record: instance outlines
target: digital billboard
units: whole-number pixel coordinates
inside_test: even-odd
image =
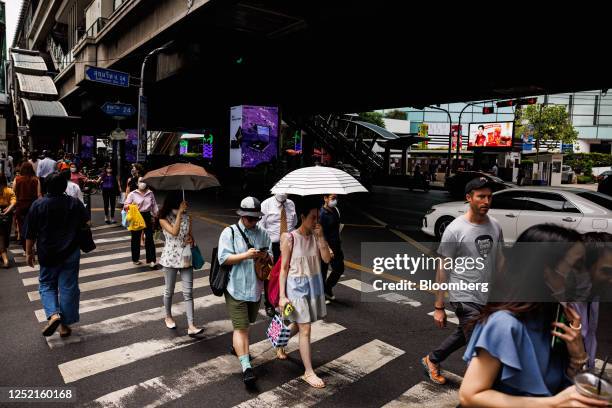
[[[469,131],[468,148],[471,149],[479,148],[494,149],[511,149],[513,144],[514,130],[513,122],[492,122],[488,123],[469,123]]]
[[[83,159],[90,159],[94,157],[95,151],[96,139],[94,136],[90,136],[82,135],[81,140],[80,157]]]
[[[136,163],[137,159],[138,139],[138,134],[137,129],[126,129],[125,156],[127,163]]]
[[[239,105],[231,108],[230,119],[230,167],[234,167],[253,168],[260,164],[269,162],[277,156],[278,144],[278,127],[279,119],[277,107],[254,106],[248,105]]]

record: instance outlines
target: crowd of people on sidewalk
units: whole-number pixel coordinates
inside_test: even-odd
[[[465,192],[469,210],[446,228],[437,251],[442,258],[485,258],[485,268],[459,271],[440,267],[436,272],[436,282],[491,282],[491,293],[467,290],[437,291],[434,303],[434,323],[441,328],[447,325],[447,299],[460,323],[449,337],[420,360],[425,372],[432,382],[442,385],[448,382],[440,366],[452,353],[467,346],[463,356],[468,368],[459,391],[461,406],[606,406],[606,402],[584,396],[572,384],[578,372],[594,367],[600,291],[611,287],[612,235],[601,233],[580,234],[564,227],[545,224],[529,228],[517,239],[517,243],[554,243],[549,251],[533,257],[506,258],[502,249],[504,238],[499,222],[487,215],[492,201],[492,186],[487,178],[476,178],[467,184]],[[187,202],[178,190],[166,195],[161,210],[138,165],[133,166],[128,181],[123,184],[109,165],[96,180],[81,174],[73,157],[66,155],[56,162],[48,152],[18,165],[13,184],[0,172],[0,253],[3,263],[8,266],[8,249],[13,212],[24,246],[27,263],[33,267],[37,256],[40,266],[39,289],[47,320],[42,334],[49,337],[58,330],[61,337],[71,336],[73,324],[79,321],[79,296],[78,280],[81,239],[90,221],[82,200],[81,185],[91,181],[101,184],[106,224],[115,223],[115,200],[119,196],[124,210],[134,207],[143,219],[143,227],[131,232],[132,262],[139,266],[143,234],[147,265],[155,269],[157,264],[154,231],[161,231],[165,240],[160,260],[165,280],[163,324],[170,330],[178,329],[171,307],[177,276],[181,281],[189,336],[200,336],[206,328],[196,325],[193,300],[194,264],[192,249],[197,246]],[[311,324],[326,317],[328,305],[335,300],[334,288],[345,271],[341,237],[342,225],[336,193],[291,199],[285,194],[276,194],[261,203],[256,197],[244,197],[237,212],[238,221],[221,231],[215,262],[229,271],[223,294],[233,333],[231,352],[239,359],[244,383],[251,388],[256,381],[249,350],[249,328],[257,319],[263,295],[266,315],[288,321],[288,336],[298,335],[299,351],[304,369],[302,379],[313,388],[325,388],[325,383],[312,368]],[[569,275],[589,274],[593,283],[581,301],[566,302],[561,296]],[[548,295],[547,302],[529,300],[524,293],[534,288]],[[288,358],[283,346],[277,346],[276,355],[280,361]],[[275,267],[278,271],[277,281],[271,278]],[[565,321],[554,317],[563,314]]]

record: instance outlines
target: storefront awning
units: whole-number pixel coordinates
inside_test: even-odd
[[[37,53],[28,52],[27,50],[23,50],[11,49],[11,56],[14,64],[15,72],[20,73],[40,75],[44,74],[48,71],[47,66],[43,58],[38,55],[36,55]]]
[[[37,76],[18,73],[16,75],[18,80],[19,86],[19,90],[25,93],[45,95],[57,96],[58,94],[54,83],[52,79],[45,75]]]
[[[64,107],[61,102],[55,101],[43,101],[26,99],[22,99],[26,113],[28,121],[30,121],[34,117],[51,117],[64,118],[69,117]]]

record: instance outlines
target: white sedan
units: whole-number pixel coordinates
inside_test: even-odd
[[[494,192],[491,207],[488,214],[497,220],[502,227],[505,243],[513,243],[520,234],[533,225],[548,223],[556,224],[575,229],[581,233],[594,231],[612,233],[612,197],[592,191],[577,188],[523,187]],[[456,218],[466,213],[468,206],[467,202],[456,201],[433,206],[426,214],[422,221],[422,231],[428,235],[435,236],[439,239],[448,225]]]

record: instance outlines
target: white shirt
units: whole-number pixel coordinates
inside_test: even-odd
[[[281,209],[284,204],[287,217],[287,232],[294,230],[297,224],[297,216],[294,202],[288,198],[284,203],[280,203],[274,196],[263,201],[261,205],[261,210],[264,214],[258,225],[265,230],[266,230],[271,240],[271,242],[276,243],[280,242],[280,227]]]
[[[56,161],[46,157],[46,158],[40,161],[39,162],[37,170],[37,177],[45,177],[54,172],[56,168]]]
[[[65,193],[68,195],[78,199],[84,204],[83,194],[82,193],[80,187],[76,184],[70,181],[68,181],[67,187]]]

